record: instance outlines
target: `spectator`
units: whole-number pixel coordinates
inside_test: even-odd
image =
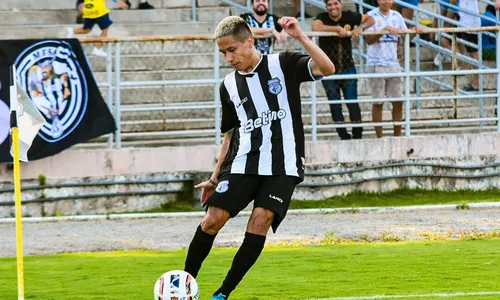
[[[71,27],[67,28],[67,38],[73,38],[75,34],[86,34],[91,31],[96,23],[102,31],[101,33],[101,37],[108,37],[109,28],[113,23],[109,16],[109,10],[106,5],[106,0],[84,0],[83,16],[84,22],[83,27],[75,30]],[[103,43],[97,43],[96,47],[93,48],[92,54],[98,56],[107,56],[106,52],[102,50]],[[122,0],[112,0],[118,3],[122,9],[129,9],[128,5]]]
[[[458,10],[459,0],[441,0],[441,1],[449,4],[453,6],[447,6],[440,3],[440,14],[444,17],[454,20],[458,20]],[[434,65],[439,66],[442,61],[447,62],[451,62],[451,58],[449,55],[438,53],[434,60]],[[441,46],[451,51],[452,47],[451,40],[443,36],[442,36],[440,40]],[[456,26],[445,21],[442,26],[446,28],[452,27]],[[435,17],[433,27],[438,29],[438,21]]]
[[[368,35],[365,39],[368,45],[367,49],[368,63],[367,71],[373,73],[399,73],[401,69],[399,64],[398,55],[398,43],[400,40],[397,34],[399,30],[406,30],[407,28],[402,15],[398,12],[390,9],[394,0],[378,0],[379,7],[369,12],[368,15],[372,16],[375,20],[375,25],[371,26],[367,31],[374,31],[387,30],[388,34]],[[391,98],[398,98],[402,97],[402,79],[398,77],[393,77],[389,78],[373,78],[369,79],[373,99],[380,99],[385,96]],[[392,119],[394,122],[403,120],[403,102],[395,101],[392,104]],[[382,122],[382,116],[383,102],[373,103],[372,116],[374,122]],[[394,136],[401,136],[401,125],[394,125]],[[383,136],[382,126],[376,126],[375,131],[378,138]],[[418,33],[423,30],[419,27],[414,28]]]
[[[352,55],[352,46],[351,39],[357,39],[364,29],[373,25],[376,21],[370,16],[351,11],[342,11],[343,7],[341,0],[324,0],[327,12],[319,13],[312,26],[312,31],[319,31],[334,32],[339,36],[319,37],[319,46],[327,55],[336,67],[336,74],[357,74]],[[357,79],[349,79],[345,80],[321,80],[329,100],[340,100],[341,89],[345,100],[357,100]],[[348,133],[346,128],[337,128],[337,132],[341,140],[358,139],[362,138],[363,127],[353,127],[352,132],[352,136]],[[350,120],[357,123],[361,122],[361,116],[360,105],[357,103],[347,103]],[[332,116],[334,122],[343,124],[344,120],[341,104],[330,104],[330,108]]]
[[[463,10],[465,10],[473,12],[479,14],[478,0],[460,0],[459,7],[460,8],[459,13],[460,23],[465,27],[473,27],[477,28],[481,26],[481,18],[477,16],[468,13]],[[477,46],[478,44],[478,36],[477,32],[462,32],[458,34],[458,37],[473,44]],[[466,91],[478,91],[479,85],[479,76],[480,75],[476,74],[472,76],[472,81],[461,88]],[[465,49],[474,60],[478,61],[478,49],[467,45],[465,45]]]
[[[483,33],[482,36],[482,56],[484,60],[496,60],[496,38],[490,36]],[[488,5],[485,10],[484,16],[489,18],[496,19],[496,14],[494,5]],[[482,18],[481,21],[481,27],[485,27],[496,26],[496,23]],[[489,32],[494,34],[496,32]]]
[[[267,12],[269,4],[268,0],[252,0],[253,14],[247,13],[239,15],[244,19],[250,27],[253,35],[262,35],[272,33],[278,43],[286,41],[287,35],[278,23],[279,17],[275,15],[269,14]],[[263,54],[272,54],[273,50],[273,39],[269,38],[260,38],[255,40],[255,47]]]

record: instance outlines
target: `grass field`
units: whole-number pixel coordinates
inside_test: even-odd
[[[294,247],[266,247],[260,259],[232,296],[230,300],[243,299],[253,300],[274,299],[313,299],[347,297],[359,297],[354,299],[385,299],[381,298],[361,298],[362,296],[385,295],[407,295],[397,299],[441,299],[437,296],[411,297],[416,294],[446,293],[451,295],[445,299],[476,299],[487,300],[500,299],[500,239],[481,240],[381,243]],[[152,288],[157,277],[165,271],[182,268],[186,251],[156,252],[133,252],[91,253],[27,257],[25,261],[26,299],[72,299],[128,299],[133,300],[152,299]],[[204,265],[198,279],[201,289],[201,300],[207,300],[223,279],[236,249],[214,249]],[[16,264],[14,258],[0,259],[0,299],[16,299]],[[480,294],[493,291],[498,294]],[[459,292],[468,293],[460,296]]]
[[[490,189],[481,191],[467,190],[447,191],[415,189],[403,188],[383,193],[363,192],[357,191],[347,195],[337,196],[322,200],[307,201],[301,200],[292,200],[290,207],[292,209],[319,208],[338,208],[361,207],[399,206],[433,204],[457,204],[464,205],[469,203],[488,202],[500,202],[500,194],[498,189]],[[142,212],[166,212],[195,211],[202,210],[199,208],[193,208],[192,203],[182,202],[169,202],[158,208]]]

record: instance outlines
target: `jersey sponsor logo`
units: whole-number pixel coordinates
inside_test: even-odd
[[[283,203],[283,200],[280,198],[271,194],[269,194],[269,198],[273,199],[281,203]]]
[[[282,87],[280,79],[278,77],[274,77],[268,81],[268,88],[269,92],[275,95],[277,95],[282,91]]]
[[[78,126],[86,112],[88,101],[86,78],[77,58],[70,45],[64,41],[47,40],[35,44],[24,50],[16,59],[15,63],[20,85],[35,104],[46,120],[39,133],[41,138],[50,143],[56,142],[66,137]]]
[[[216,188],[216,192],[219,193],[223,193],[227,191],[229,186],[229,181],[227,180],[226,180],[219,182],[219,183]]]
[[[265,112],[262,113],[262,117],[256,118],[255,120],[251,119],[246,121],[245,123],[244,130],[245,133],[249,133],[253,131],[253,130],[261,127],[264,126],[270,125],[272,121],[285,119],[286,115],[286,114],[285,110],[281,109],[278,111],[273,111],[269,110]]]

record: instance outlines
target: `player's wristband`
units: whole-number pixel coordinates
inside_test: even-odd
[[[208,180],[209,182],[210,183],[214,186],[216,187],[218,184],[211,179]]]

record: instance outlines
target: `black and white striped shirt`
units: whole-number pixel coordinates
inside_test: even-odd
[[[222,110],[222,118],[221,131],[225,133],[234,130],[228,151],[219,173],[219,177],[225,174],[283,175],[296,176],[302,180],[304,172],[304,130],[301,116],[300,83],[315,80],[310,69],[311,58],[298,52],[287,51],[278,54],[264,55],[252,73],[242,73],[236,70],[226,76],[220,87]]]
[[[256,20],[253,15],[249,13],[246,13],[239,16],[244,19],[249,25],[250,27],[259,28],[275,28],[279,33],[284,29],[280,26],[278,22],[280,18],[278,16],[271,14],[267,14],[265,20],[261,23]],[[269,38],[260,38],[255,40],[255,45],[256,49],[263,54],[271,54],[273,51],[273,39]]]

